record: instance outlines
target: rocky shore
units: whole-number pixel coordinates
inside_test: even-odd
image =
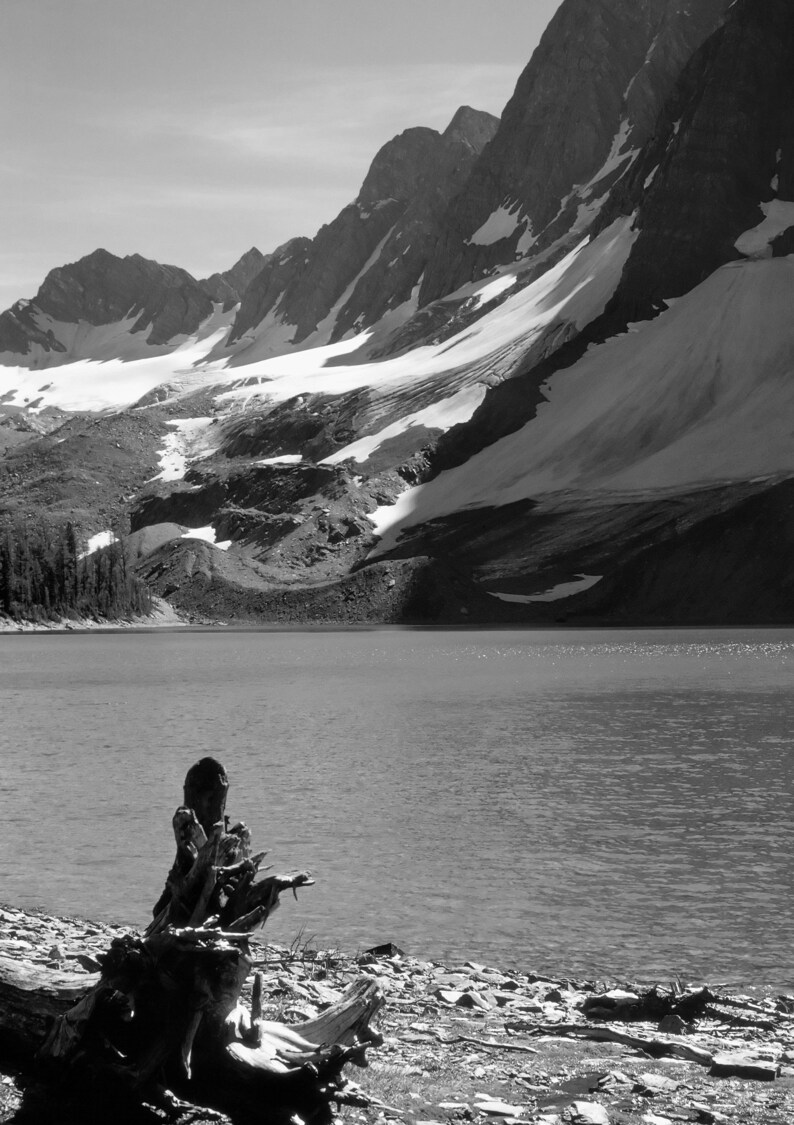
[[[257,968],[264,972],[264,1003],[274,1019],[289,1023],[312,1017],[337,998],[347,984],[363,975],[377,976],[387,997],[381,1028],[385,1043],[370,1054],[371,1067],[355,1073],[338,1115],[351,1124],[429,1125],[464,1122],[548,1125],[673,1125],[684,1122],[789,1125],[794,1119],[794,996],[734,996],[674,984],[639,990],[619,982],[551,979],[523,968],[512,971],[469,962],[450,966],[420,960],[389,945],[354,956],[307,948],[296,942],[291,948],[269,945],[263,937],[257,945]],[[40,968],[84,974],[87,988],[111,939],[126,931],[114,926],[0,907],[0,962],[29,962]],[[0,1057],[0,1121],[54,1125],[101,1121],[59,1097],[57,1104],[39,1078],[4,1049]],[[0,1014],[0,1033],[8,1034]],[[205,1120],[226,1120],[210,1113]]]

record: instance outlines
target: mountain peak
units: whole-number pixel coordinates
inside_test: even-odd
[[[238,303],[250,283],[263,268],[268,259],[255,245],[245,252],[230,269],[216,273],[198,283],[213,301],[221,303],[226,311]]]
[[[445,139],[461,141],[468,144],[477,152],[481,151],[496,132],[499,124],[499,118],[485,111],[477,110],[467,105],[463,105],[457,109],[443,135]]]

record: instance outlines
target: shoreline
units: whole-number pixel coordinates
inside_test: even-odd
[[[794,640],[794,624],[669,624],[538,622],[477,622],[446,624],[401,623],[368,621],[354,622],[271,621],[267,620],[238,622],[191,619],[158,597],[157,607],[151,615],[139,618],[98,620],[90,619],[63,619],[51,622],[18,621],[0,615],[0,636],[8,635],[112,633],[146,633],[168,629],[197,632],[256,633],[348,633],[403,632],[474,633],[536,633],[558,635],[610,633],[640,634],[644,637],[653,638],[666,633],[772,633],[788,635]]]
[[[0,635],[55,633],[124,632],[136,631],[143,632],[165,628],[183,628],[191,625],[170,604],[163,599],[155,597],[153,612],[145,617],[99,620],[87,618],[70,619],[64,618],[49,622],[19,621],[0,615]]]
[[[745,1125],[789,1125],[794,1119],[794,997],[709,994],[705,1001],[697,990],[675,996],[668,988],[657,988],[653,1004],[644,990],[496,968],[471,961],[449,964],[419,960],[388,944],[355,957],[301,946],[298,938],[290,948],[269,943],[264,932],[253,940],[254,968],[264,972],[263,1001],[272,1018],[289,1023],[312,1017],[356,978],[376,976],[387,997],[380,1024],[385,1044],[370,1054],[370,1069],[348,1073],[361,1086],[364,1105],[341,1112],[350,1124],[380,1121],[401,1123],[481,1121],[551,1125],[670,1125],[676,1122],[733,1122]],[[30,961],[40,969],[84,973],[87,988],[112,937],[136,931],[125,927],[0,905],[0,957]],[[0,1063],[0,1122],[22,1107],[35,1076]],[[692,1019],[657,1014],[671,1005]]]

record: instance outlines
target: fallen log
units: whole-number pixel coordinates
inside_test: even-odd
[[[314,883],[308,871],[257,877],[264,854],[251,855],[250,834],[243,824],[230,825],[224,806],[229,783],[222,765],[204,758],[187,773],[183,802],[173,817],[177,854],[146,932],[115,938],[101,958],[101,974],[93,979],[0,958],[0,1038],[20,1056],[34,1057],[40,1072],[108,1090],[115,1102],[176,1105],[174,1097],[211,1106],[240,1120],[287,1121],[297,1112],[304,1121],[328,1121],[333,1098],[344,1087],[343,1068],[347,1063],[366,1065],[366,1048],[381,1039],[369,1026],[384,1001],[376,980],[354,982],[340,1000],[316,1019],[292,1027],[262,1018],[260,973],[256,975],[250,1009],[240,996],[253,964],[249,939],[278,905],[280,892]]]
[[[557,1024],[538,1025],[533,1029],[535,1034],[566,1038],[581,1038],[593,1040],[615,1042],[641,1051],[654,1058],[676,1057],[708,1067],[712,1065],[714,1054],[703,1048],[679,1038],[650,1037],[627,1033],[607,1026],[572,1023],[561,1023]]]

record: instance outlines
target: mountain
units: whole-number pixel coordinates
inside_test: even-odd
[[[388,313],[401,309],[403,319],[415,310],[414,291],[419,284],[438,235],[439,224],[449,202],[464,185],[476,159],[495,132],[498,120],[489,114],[461,106],[443,133],[422,127],[410,128],[383,146],[374,159],[356,200],[349,205],[311,240],[295,240],[280,249],[266,270],[249,286],[231,330],[228,343],[236,346],[236,362],[244,363],[292,344],[333,342],[375,324]]]
[[[229,270],[213,274],[208,278],[200,280],[198,284],[205,291],[212,301],[222,304],[223,310],[227,311],[238,304],[249,285],[265,266],[270,256],[263,255],[255,246],[245,252]]]
[[[794,607],[790,568],[792,528],[791,492],[785,481],[794,468],[790,431],[794,393],[788,374],[794,347],[792,234],[794,229],[792,76],[794,72],[794,16],[782,0],[761,5],[737,0],[720,27],[690,60],[635,166],[604,207],[592,236],[625,216],[635,235],[618,285],[604,313],[560,353],[495,390],[467,424],[440,444],[432,481],[406,496],[379,524],[393,543],[405,531],[398,553],[452,551],[458,560],[483,569],[497,592],[534,599],[538,588],[598,571],[599,581],[548,612],[632,617],[641,602],[644,616],[660,620],[790,620]],[[528,591],[521,575],[534,574],[535,591]]]
[[[167,345],[175,336],[194,333],[213,312],[212,300],[202,286],[184,270],[145,259],[138,254],[120,258],[101,248],[75,263],[51,270],[32,301],[22,300],[0,315],[0,353],[8,360],[36,369],[81,358],[98,358],[107,353],[108,338],[112,355],[118,346],[119,331],[138,337],[137,345]]]
[[[464,106],[444,131],[409,128],[378,152],[356,199],[313,238],[297,237],[266,255],[253,250],[228,272],[198,282],[177,268],[99,252],[49,275],[33,302],[19,303],[0,319],[0,513],[40,512],[79,523],[87,536],[118,528],[135,565],[154,590],[198,619],[790,623],[794,617],[794,451],[791,443],[794,267],[794,18],[787,0],[564,0],[499,121]]]
[[[418,303],[425,305],[488,273],[494,267],[568,247],[588,228],[615,183],[625,176],[653,131],[658,117],[683,67],[697,47],[712,33],[729,7],[730,0],[698,0],[698,4],[667,0],[574,0],[561,5],[506,106],[493,142],[477,163],[464,190],[455,198],[445,217],[439,247],[423,279]]]

